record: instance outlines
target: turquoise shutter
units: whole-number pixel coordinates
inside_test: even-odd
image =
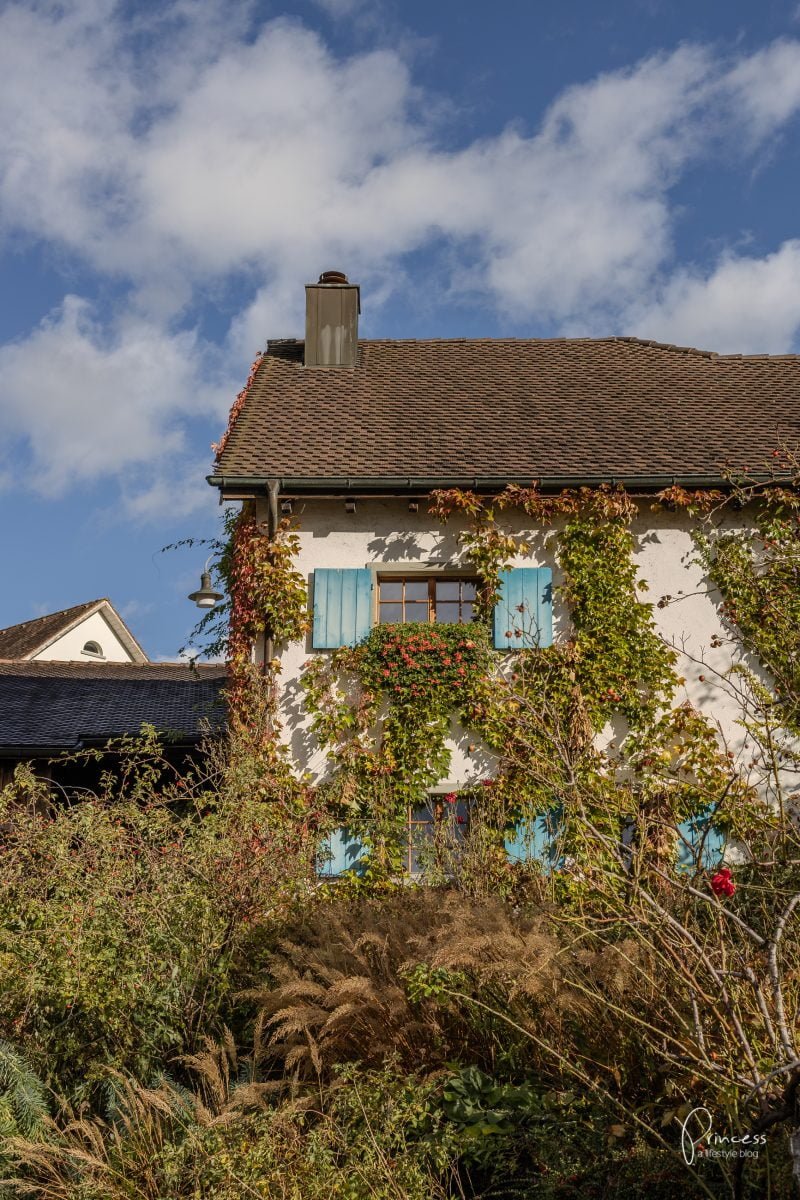
[[[512,568],[500,572],[500,596],[494,610],[494,648],[502,650],[514,650],[524,648],[548,646],[552,644],[552,570],[546,567],[532,568]]]
[[[363,847],[361,842],[349,833],[345,827],[334,830],[324,838],[320,844],[319,853],[319,864],[318,875],[325,877],[336,877],[348,870],[356,868],[363,855]]]
[[[558,843],[562,830],[562,810],[560,806],[530,818],[521,819],[505,838],[505,849],[508,859],[514,863],[529,863],[535,861],[540,863],[548,870],[561,864],[561,856]]]
[[[699,868],[708,870],[717,867],[722,859],[726,841],[724,833],[713,825],[714,806],[713,805],[678,825],[678,837],[676,851],[676,866],[679,871],[693,871]]]
[[[356,644],[368,635],[371,627],[371,572],[366,568],[353,569],[317,569],[314,574],[313,619],[312,648],[317,649],[327,649]]]

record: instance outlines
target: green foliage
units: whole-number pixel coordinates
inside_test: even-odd
[[[90,1094],[107,1066],[128,1070],[146,1079],[165,1058],[190,1046],[198,1028],[219,1016],[229,996],[231,972],[248,939],[250,926],[289,903],[312,873],[314,834],[278,820],[279,807],[212,791],[205,780],[166,769],[151,735],[120,748],[120,770],[107,775],[103,792],[65,807],[30,805],[24,775],[2,794],[8,821],[0,878],[0,1033],[18,1044],[44,1079],[75,1096]]]
[[[458,1154],[457,1137],[433,1101],[436,1084],[399,1071],[390,1064],[378,1071],[365,1071],[352,1065],[341,1067],[334,1085],[312,1105],[268,1107],[258,1086],[239,1088],[208,1105],[206,1096],[165,1083],[155,1090],[125,1080],[114,1130],[98,1118],[73,1123],[48,1143],[27,1143],[18,1147],[19,1163],[27,1168],[28,1179],[45,1186],[49,1200],[145,1200],[241,1200],[241,1196],[285,1200],[446,1200],[449,1169]]]
[[[715,527],[701,529],[696,539],[704,566],[724,597],[721,611],[728,624],[739,633],[744,644],[764,664],[776,682],[768,702],[780,710],[781,718],[796,732],[800,731],[800,592],[800,494],[786,489],[769,488],[755,499],[755,532],[723,532]]]
[[[7,1176],[11,1168],[11,1160],[7,1153],[14,1137],[34,1138],[43,1134],[49,1114],[46,1090],[41,1080],[18,1049],[7,1042],[0,1040],[0,1175]],[[5,1197],[9,1195],[0,1178],[0,1196]]]
[[[641,601],[636,592],[641,589],[632,559],[633,539],[626,521],[621,518],[598,521],[581,513],[569,519],[558,539],[559,557],[566,579],[563,595],[569,606],[581,653],[576,662],[576,679],[593,726],[599,729],[613,712],[621,712],[633,726],[643,724],[668,702],[676,686],[675,653],[666,646],[653,627],[652,606]]]
[[[497,1082],[474,1065],[453,1069],[454,1073],[445,1083],[442,1095],[442,1108],[448,1119],[455,1124],[467,1138],[477,1140],[515,1132],[518,1126],[542,1118],[548,1110],[541,1095],[528,1083],[517,1085]]]
[[[448,773],[450,754],[445,743],[453,714],[465,711],[472,690],[486,673],[489,654],[487,632],[481,625],[427,625],[379,625],[356,647],[339,649],[329,656],[317,656],[308,663],[303,681],[308,711],[312,714],[312,729],[340,769],[328,797],[345,815],[349,827],[362,836],[371,851],[372,865],[396,873],[409,807],[424,803],[427,791]]]
[[[306,624],[304,583],[294,567],[297,537],[285,523],[270,541],[249,512],[228,527],[219,563],[236,611],[228,647],[239,688],[233,734],[225,748],[212,747],[203,773],[178,775],[162,760],[153,731],[117,747],[120,768],[106,773],[100,793],[56,808],[43,784],[23,769],[0,797],[0,1128],[21,1189],[56,1200],[208,1200],[442,1200],[446,1197],[667,1200],[676,1195],[789,1198],[792,1172],[782,1130],[795,1119],[800,995],[799,853],[783,777],[800,764],[790,739],[798,701],[797,506],[788,494],[762,494],[757,535],[731,534],[711,520],[722,500],[672,490],[663,499],[705,520],[699,548],[723,592],[732,634],[771,671],[778,688],[739,663],[723,679],[742,702],[742,729],[752,747],[750,765],[734,762],[711,724],[687,703],[674,707],[674,655],[658,636],[633,566],[632,501],[618,488],[542,497],[535,489],[510,488],[492,501],[454,490],[434,498],[437,512],[465,516],[464,554],[482,578],[479,619],[473,626],[381,626],[358,646],[315,657],[304,675],[309,710],[335,771],[319,790],[296,778],[280,742],[274,664],[258,685],[248,668],[252,637],[299,638]],[[501,571],[525,547],[497,519],[508,508],[522,511],[549,534],[564,575],[572,632],[554,647],[492,655],[486,625]],[[401,872],[407,813],[449,769],[445,741],[454,716],[496,753],[498,769],[481,787],[442,799],[471,807],[469,837],[452,824],[437,831],[428,886],[388,888]],[[712,891],[707,872],[673,872],[675,825],[710,806],[751,852],[729,892]],[[680,1157],[680,1119],[694,1105],[709,1105],[721,1131],[769,1130],[769,1146],[738,1183],[709,1161],[692,1173]],[[320,831],[345,821],[371,843],[370,864],[358,887],[320,886],[312,870]],[[556,811],[558,869],[549,874],[508,864],[502,842],[509,825]],[[617,731],[607,746],[597,738],[611,720]]]

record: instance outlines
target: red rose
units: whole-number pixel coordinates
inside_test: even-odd
[[[732,881],[730,868],[723,868],[712,877],[710,886],[716,896],[734,896],[736,889],[736,885]]]
[[[446,803],[451,804],[455,804],[457,801],[457,792],[451,792],[444,795],[444,799]]]

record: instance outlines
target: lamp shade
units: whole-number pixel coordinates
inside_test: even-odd
[[[214,607],[218,601],[222,599],[223,595],[213,590],[209,572],[205,571],[201,573],[201,587],[187,597],[198,606],[196,607],[209,609]]]

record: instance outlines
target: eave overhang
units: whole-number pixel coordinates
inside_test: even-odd
[[[573,488],[623,485],[627,491],[650,494],[674,486],[680,486],[690,490],[711,488],[724,489],[730,487],[730,482],[718,474],[585,475],[575,476],[446,476],[363,477],[353,476],[325,477],[288,477],[236,476],[220,473],[207,476],[208,483],[220,490],[221,500],[242,500],[264,496],[271,484],[277,483],[281,496],[332,497],[356,493],[361,496],[388,497],[426,494],[436,489],[461,488],[483,493],[495,493],[510,485],[529,487],[535,484],[542,492],[551,493]],[[772,482],[776,484],[783,482],[766,473],[749,475],[748,482],[762,484]]]

